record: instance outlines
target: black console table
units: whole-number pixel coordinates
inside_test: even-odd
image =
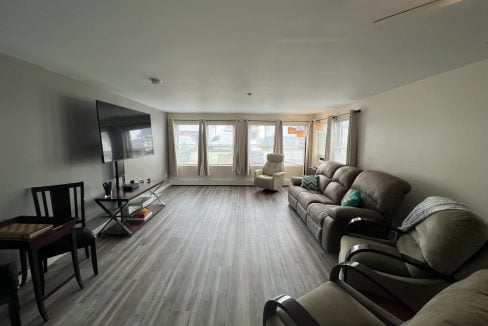
[[[109,219],[98,234],[99,236],[104,234],[117,235],[131,235],[139,229],[165,207],[166,205],[155,191],[163,184],[164,180],[155,182],[139,184],[139,187],[131,191],[125,191],[122,189],[113,189],[112,196],[95,198],[95,202],[107,213]],[[130,202],[146,193],[148,193],[155,198],[153,202],[146,207],[152,212],[151,217],[146,220],[135,223],[128,222],[129,215],[128,210],[128,206]],[[158,200],[159,204],[151,204]]]

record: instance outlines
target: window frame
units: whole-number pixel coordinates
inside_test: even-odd
[[[247,133],[248,131],[247,140],[247,151],[248,165],[251,167],[261,167],[265,164],[266,160],[266,158],[264,158],[264,162],[262,163],[255,163],[251,162],[251,131],[251,127],[254,126],[270,126],[274,128],[273,136],[273,142],[272,147],[270,152],[265,154],[273,153],[275,134],[276,136],[276,124],[275,122],[267,121],[248,121],[248,128]]]
[[[175,121],[175,135],[176,157],[176,161],[177,167],[194,167],[198,166],[198,156],[200,137],[200,127],[199,122],[198,120],[192,121]],[[179,145],[179,131],[178,127],[181,125],[190,125],[197,126],[198,128],[198,133],[197,137],[196,146],[197,158],[196,163],[186,164],[181,164],[179,158],[180,154]]]
[[[304,166],[305,164],[305,159],[307,139],[307,134],[306,136],[307,130],[308,122],[291,121],[287,121],[282,123],[282,136],[283,148],[284,162],[284,166],[297,167]],[[285,138],[285,134],[289,134],[287,132],[288,127],[299,127],[303,128],[304,134],[305,132],[303,139],[303,149],[302,162],[299,164],[293,164],[287,163],[285,148],[286,147],[284,139]]]
[[[230,167],[234,166],[235,161],[234,163],[235,144],[234,139],[235,141],[235,124],[234,122],[224,121],[207,121],[207,152],[208,164],[209,166],[224,167]],[[232,161],[230,164],[212,164],[210,161],[210,153],[209,148],[210,148],[209,144],[210,140],[209,133],[209,126],[212,126],[210,125],[217,126],[224,126],[231,127],[232,129]]]
[[[348,148],[347,139],[349,130],[350,116],[349,114],[344,114],[346,115],[338,116],[334,121],[333,126],[331,132],[330,152],[331,160],[333,160],[343,164],[346,164],[347,156],[347,152]],[[343,146],[337,147],[337,138],[338,140],[337,133],[339,124],[344,122],[346,121],[348,122],[348,126],[347,130],[343,136],[345,136],[346,141],[345,147]],[[339,161],[335,154],[336,154],[337,150],[336,149],[339,148],[345,148],[345,152],[344,161]]]

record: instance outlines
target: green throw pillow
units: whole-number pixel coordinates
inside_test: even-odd
[[[341,206],[357,207],[359,205],[361,198],[361,194],[359,190],[355,190],[345,197],[341,202]]]
[[[317,176],[303,176],[302,178],[301,187],[302,187],[309,190],[318,190],[318,183],[319,177]]]

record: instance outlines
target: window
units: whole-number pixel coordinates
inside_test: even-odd
[[[233,165],[234,141],[234,126],[229,124],[207,124],[207,137],[208,157],[208,161],[209,165]]]
[[[313,156],[313,164],[318,165],[320,157],[325,157],[326,147],[327,122],[327,120],[319,120],[314,123],[314,133]]]
[[[176,147],[177,165],[197,165],[198,161],[198,153],[199,131],[199,126],[197,122],[192,123],[176,123]]]
[[[305,125],[295,124],[297,123],[287,124],[283,123],[283,147],[284,161],[285,165],[304,165],[305,149],[305,133],[306,129]]]
[[[248,137],[248,155],[249,153],[248,161],[251,166],[262,166],[266,161],[266,157],[268,153],[272,153],[273,149],[275,129],[275,124],[265,124],[261,123],[259,124],[249,124]]]
[[[348,136],[349,124],[349,116],[348,115],[337,118],[333,125],[331,136],[331,160],[333,160],[344,164],[346,163],[347,149]]]

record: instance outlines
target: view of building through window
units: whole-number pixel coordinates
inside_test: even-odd
[[[248,150],[249,156],[249,164],[252,166],[262,166],[266,161],[266,157],[268,153],[272,153],[273,149],[275,129],[275,124],[260,124],[249,124],[249,128],[248,132],[249,136]]]
[[[305,125],[291,124],[287,124],[283,123],[283,147],[284,161],[285,165],[304,165],[305,147]]]
[[[344,164],[346,163],[347,149],[347,145],[349,125],[349,116],[342,116],[337,119],[334,123],[331,135],[331,160],[339,162]]]
[[[186,124],[176,123],[176,147],[177,165],[197,165],[198,161],[198,153],[199,131],[199,125],[196,123],[192,124],[184,123]]]
[[[234,126],[227,124],[228,125],[220,124],[207,124],[207,135],[208,159],[209,165],[233,165],[234,141]]]

